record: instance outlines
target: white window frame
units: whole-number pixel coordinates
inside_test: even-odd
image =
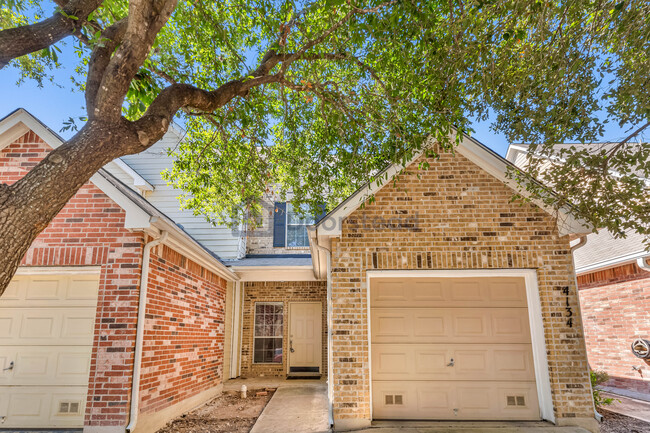
[[[289,216],[293,211],[293,206],[290,202],[286,202],[285,230],[285,248],[294,249],[304,249],[309,247],[309,243],[308,239],[306,245],[292,246],[288,246],[288,240],[289,226],[301,226],[305,227],[305,231],[308,225],[314,224],[315,218],[312,214],[311,219],[313,221],[302,224],[289,224]],[[305,214],[306,218],[308,215],[308,210]]]
[[[254,303],[253,320],[253,334],[252,357],[253,364],[262,364],[283,365],[285,357],[284,348],[284,338],[285,316],[285,308],[283,302],[272,302],[263,301]],[[279,336],[256,336],[256,328],[257,306],[260,305],[267,305],[282,306],[281,316],[282,314],[282,326],[281,331]],[[255,346],[256,339],[277,339],[281,339],[282,355],[282,362],[259,362],[255,360]]]

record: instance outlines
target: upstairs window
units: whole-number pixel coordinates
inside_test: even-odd
[[[299,210],[294,208],[294,207],[291,203],[287,203],[286,239],[286,247],[309,247],[309,242],[307,232],[307,225],[312,225],[315,221],[314,216],[308,216],[306,207],[303,207],[303,216],[301,216]]]
[[[325,210],[323,205],[319,216],[311,216],[308,212],[306,204],[303,208],[302,216],[297,208],[290,203],[286,202],[275,202],[274,215],[273,247],[305,248],[309,246],[309,241],[306,227],[319,221],[325,214]]]

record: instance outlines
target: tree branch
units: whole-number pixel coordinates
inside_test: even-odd
[[[78,34],[90,14],[101,5],[102,0],[71,0],[63,7],[61,12],[57,12],[51,17],[37,23],[4,30],[0,31],[0,70],[13,59],[48,47],[68,36]]]
[[[86,107],[88,118],[92,119],[98,114],[95,110],[95,102],[102,79],[111,59],[111,55],[122,40],[126,31],[127,25],[127,19],[122,19],[106,29],[102,32],[100,41],[93,50],[89,62],[85,93]]]
[[[245,97],[252,88],[262,85],[281,81],[283,77],[279,74],[234,80],[224,84],[214,91],[205,90],[186,84],[174,84],[162,90],[160,94],[153,101],[143,116],[133,123],[137,127],[140,143],[145,148],[161,137],[166,131],[175,113],[182,108],[194,109],[204,112],[212,112],[223,106],[236,97]]]
[[[116,120],[120,118],[123,101],[134,77],[146,59],[157,35],[161,28],[166,24],[177,4],[177,0],[132,0],[129,4],[129,11],[125,33],[119,46],[114,53],[104,71],[101,82],[98,87],[93,111],[95,115],[101,114],[106,120]]]

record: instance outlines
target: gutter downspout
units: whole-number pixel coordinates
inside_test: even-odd
[[[129,423],[126,427],[126,431],[130,433],[135,429],[139,410],[139,396],[140,372],[142,357],[142,350],[144,335],[145,312],[146,308],[150,257],[152,248],[162,243],[168,238],[168,231],[163,231],[160,237],[149,242],[144,246],[139,297],[137,322],[134,361],[132,380]]]
[[[646,259],[650,258],[650,255],[648,256],[641,257],[637,259],[637,264],[640,269],[647,272],[650,272],[650,263],[649,265],[646,261]]]
[[[579,248],[583,247],[587,242],[587,235],[581,235],[579,239],[580,239],[578,243],[570,248],[572,255],[572,259],[574,279],[576,290],[578,291],[577,275],[575,271],[575,264],[574,257],[573,253]],[[594,401],[593,406],[594,414],[596,419],[599,423],[603,421],[603,416],[598,412]],[[590,382],[590,392],[593,397],[593,388],[591,384],[591,372],[588,370],[587,372],[590,379],[589,384]],[[579,293],[577,293],[578,299],[579,301]]]
[[[315,237],[313,245],[325,254],[327,266],[326,268],[327,288],[327,354],[328,368],[327,381],[328,385],[327,389],[328,397],[328,415],[329,425],[333,427],[333,376],[332,353],[332,293],[331,270],[331,251],[328,249],[318,244],[317,237]]]

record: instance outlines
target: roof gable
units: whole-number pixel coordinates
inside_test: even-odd
[[[423,154],[419,152],[405,165],[393,164],[378,174],[369,182],[345,200],[329,213],[315,226],[319,237],[333,237],[340,236],[343,220],[361,206],[369,198],[386,186],[394,176],[417,160]],[[525,197],[531,197],[528,192],[520,188],[516,181],[506,176],[508,167],[516,168],[513,164],[491,150],[478,141],[463,134],[462,140],[455,150],[477,166],[504,184],[515,192]],[[557,224],[560,235],[577,234],[584,234],[592,232],[591,228],[585,221],[575,218],[566,207],[557,211],[538,200],[532,199],[530,201],[551,215],[557,218]]]
[[[158,235],[165,230],[171,234],[165,243],[176,249],[198,263],[204,265],[230,281],[237,280],[237,275],[227,268],[215,254],[208,250],[191,236],[184,231],[172,220],[146,200],[143,196],[130,187],[126,185],[106,170],[102,168],[89,179],[96,186],[114,202],[125,211],[125,229],[142,230],[154,236]],[[24,109],[20,108],[0,120],[0,151],[31,130],[42,139],[45,144],[53,149],[59,147],[65,140]]]

